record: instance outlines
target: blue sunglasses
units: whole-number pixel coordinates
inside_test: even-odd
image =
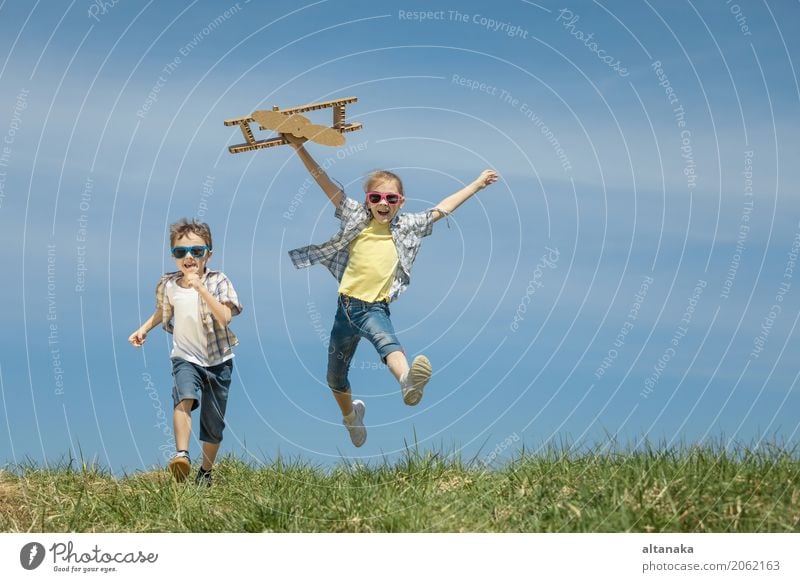
[[[210,250],[208,246],[194,246],[190,247],[175,247],[171,249],[172,256],[177,259],[183,259],[188,252],[193,258],[200,259],[206,256],[207,252]]]

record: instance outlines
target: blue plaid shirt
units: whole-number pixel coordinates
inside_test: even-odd
[[[213,316],[205,301],[199,298],[200,318],[206,335],[209,365],[214,365],[223,361],[231,352],[233,347],[239,343],[237,338],[230,328],[222,325]],[[230,308],[232,316],[238,315],[243,308],[238,299],[237,294],[231,282],[223,272],[206,269],[206,275],[202,281],[206,288],[216,299]],[[169,333],[173,333],[174,325],[173,319],[174,314],[173,307],[166,297],[166,285],[168,281],[175,281],[182,276],[181,271],[165,273],[161,278],[156,288],[156,308],[162,310],[162,326]]]
[[[342,222],[339,232],[328,241],[320,245],[311,245],[289,251],[290,258],[296,268],[304,268],[318,263],[325,265],[339,282],[342,278],[348,262],[350,244],[370,223],[372,215],[365,203],[344,196],[335,212],[335,216]],[[423,212],[397,214],[389,225],[398,254],[398,264],[389,294],[389,302],[393,301],[409,286],[411,269],[422,242],[422,238],[431,234],[433,226],[433,208]]]

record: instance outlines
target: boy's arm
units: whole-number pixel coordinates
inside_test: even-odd
[[[141,347],[145,341],[148,332],[162,322],[162,310],[160,306],[158,306],[150,317],[135,331],[129,336],[128,341],[135,347]]]
[[[206,287],[201,280],[198,273],[190,273],[184,276],[185,282],[195,289],[208,306],[213,317],[222,325],[226,327],[230,324],[233,314],[232,309],[225,303],[220,302]]]
[[[344,196],[344,192],[335,184],[332,181],[325,172],[307,151],[304,147],[305,138],[298,138],[290,134],[282,134],[284,137],[294,149],[301,161],[334,206],[338,208]]]
[[[497,181],[498,177],[497,173],[493,170],[487,169],[482,172],[477,179],[465,187],[442,200],[433,210],[433,221],[435,222],[451,213],[467,200],[473,196],[479,191]]]

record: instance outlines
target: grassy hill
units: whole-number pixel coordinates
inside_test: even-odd
[[[401,461],[368,466],[344,462],[328,471],[299,461],[277,460],[268,465],[252,466],[232,457],[223,458],[215,470],[215,485],[209,489],[173,482],[165,470],[137,473],[118,479],[99,467],[69,464],[53,469],[22,466],[0,471],[0,530],[8,532],[372,532],[800,532],[800,460],[796,452],[776,447],[732,451],[684,447],[670,450],[572,453],[554,449],[538,455],[525,454],[502,467],[490,469],[437,453],[408,452]]]

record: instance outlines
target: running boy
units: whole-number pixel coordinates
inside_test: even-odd
[[[411,269],[423,238],[431,233],[433,223],[446,216],[479,191],[499,179],[494,170],[484,170],[476,180],[443,200],[435,207],[424,212],[409,214],[398,214],[405,201],[400,177],[388,171],[376,171],[369,175],[364,185],[366,201],[362,202],[349,198],[330,179],[303,147],[304,139],[284,134],[304,164],[336,209],[335,216],[342,221],[340,231],[329,241],[321,245],[312,245],[290,251],[290,257],[295,267],[302,268],[319,263],[327,267],[339,282],[338,307],[330,338],[327,375],[327,382],[343,415],[343,422],[357,448],[364,444],[367,434],[364,424],[365,404],[360,400],[352,400],[348,371],[359,340],[363,337],[369,340],[399,383],[404,403],[410,406],[418,404],[432,372],[431,364],[425,355],[417,355],[410,367],[405,353],[395,334],[390,317],[389,304],[409,286]]]
[[[229,327],[232,317],[241,313],[242,307],[232,284],[223,272],[205,269],[213,253],[211,232],[207,224],[183,219],[170,226],[171,254],[179,271],[164,274],[157,285],[155,312],[127,339],[133,346],[141,348],[149,331],[161,323],[166,331],[173,334],[172,362],[174,411],[172,416],[177,451],[167,466],[177,481],[184,482],[190,470],[189,443],[192,422],[191,412],[200,406],[200,439],[202,443],[202,461],[195,478],[195,484],[209,486],[212,482],[211,472],[222,438],[224,419],[233,366],[233,348],[239,342]]]

